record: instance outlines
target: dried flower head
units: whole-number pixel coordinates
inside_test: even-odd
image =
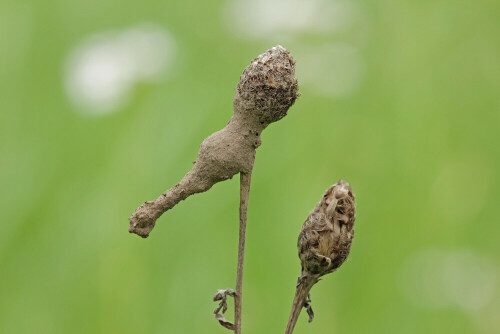
[[[295,75],[295,62],[290,53],[282,45],[277,45],[254,59],[245,69],[236,88],[234,103],[240,106],[234,110],[254,113],[258,116],[260,121],[268,124],[277,121],[285,116],[290,106],[294,103],[298,96],[298,84]]]
[[[350,251],[351,245],[354,235],[355,209],[355,197],[349,184],[342,180],[340,180],[327,190],[318,204],[308,217],[304,223],[298,239],[298,249],[303,271],[309,275],[323,275],[333,271],[339,267],[346,259]]]
[[[298,281],[296,292],[285,334],[292,333],[302,308],[306,308],[310,323],[314,316],[308,296],[313,285],[324,275],[332,272],[339,268],[346,259],[350,251],[354,235],[355,209],[355,196],[350,185],[343,180],[339,180],[326,191],[316,207],[309,215],[303,225],[298,238],[298,252],[302,267],[302,271]]]

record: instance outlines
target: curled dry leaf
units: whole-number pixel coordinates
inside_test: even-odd
[[[213,296],[213,301],[220,301],[219,305],[214,311],[215,317],[223,327],[228,328],[226,329],[234,330],[235,328],[234,324],[226,319],[223,315],[228,309],[227,304],[227,296],[236,297],[236,292],[231,289],[226,289],[224,290],[220,290]],[[222,314],[220,313],[222,310]]]
[[[219,322],[222,326],[230,330],[234,330],[235,329],[234,324],[226,319],[225,318],[222,314],[218,313],[219,314],[215,314],[215,317]]]

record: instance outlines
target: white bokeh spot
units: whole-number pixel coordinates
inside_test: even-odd
[[[497,285],[498,269],[492,260],[481,254],[468,250],[462,250],[444,251],[432,249],[424,249],[407,259],[401,270],[400,284],[406,297],[415,304],[425,308],[435,309],[446,308],[458,308],[467,313],[478,311],[487,306],[493,299]]]
[[[302,88],[309,89],[316,94],[334,98],[342,98],[350,96],[359,89],[364,73],[364,63],[361,55],[357,48],[348,44],[332,42],[332,35],[352,34],[353,28],[358,27],[362,20],[363,16],[357,2],[344,0],[234,0],[229,2],[225,8],[225,14],[228,27],[239,37],[268,41],[272,43],[285,43],[292,46],[294,56],[297,62],[297,73]],[[316,42],[309,43],[305,38],[312,35],[317,36]]]
[[[303,55],[301,58],[300,66],[297,66],[297,74],[301,79],[301,83],[306,88],[311,87],[313,92],[317,94],[338,98],[349,96],[357,90],[361,83],[364,71],[362,59],[357,50],[349,45],[336,44],[334,45],[327,45],[316,49],[312,48],[308,48],[308,53]]]
[[[237,32],[249,37],[258,38],[274,39],[279,36],[281,38],[285,35],[291,35],[306,31],[320,33],[325,32],[340,31],[350,26],[356,14],[356,7],[352,2],[336,0],[235,0],[228,3],[226,10],[226,14],[228,25],[236,28]]]
[[[100,33],[87,37],[69,53],[65,71],[65,89],[70,100],[81,113],[99,115],[108,114],[124,106],[130,99],[130,94],[135,84],[139,82],[151,82],[160,78],[164,71],[173,61],[175,53],[175,46],[172,38],[166,30],[159,26],[149,23],[139,25],[120,31]]]

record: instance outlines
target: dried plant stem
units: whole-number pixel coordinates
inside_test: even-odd
[[[293,301],[292,308],[286,329],[285,334],[292,334],[295,326],[300,314],[302,308],[306,306],[308,296],[312,286],[316,283],[318,279],[314,277],[309,276],[299,278],[299,283],[297,286],[295,296]]]
[[[241,334],[242,299],[242,288],[244,264],[247,217],[247,212],[249,197],[251,179],[252,167],[248,173],[240,173],[240,201],[239,218],[240,222],[239,227],[239,241],[238,252],[237,275],[236,285],[235,308],[235,334]]]
[[[249,174],[253,165],[256,150],[261,144],[260,134],[268,125],[285,117],[289,108],[293,105],[298,96],[298,85],[295,76],[295,63],[290,53],[284,48],[278,45],[255,58],[244,70],[236,87],[233,102],[234,113],[230,120],[225,127],[209,136],[201,143],[197,158],[192,168],[179,183],[166,191],[154,200],[145,202],[136,209],[129,218],[129,232],[147,238],[154,227],[158,218],[165,212],[171,209],[181,201],[194,194],[204,192],[210,189],[214,184],[230,179],[238,173]]]
[[[191,195],[209,190],[214,184],[230,179],[236,174],[240,174],[239,238],[237,272],[236,291],[231,289],[219,290],[212,300],[219,301],[219,305],[214,311],[215,317],[223,327],[232,330],[237,334],[241,334],[242,286],[244,263],[247,212],[252,171],[255,159],[255,151],[261,144],[261,132],[270,124],[278,121],[287,115],[288,110],[299,96],[297,80],[295,76],[295,62],[289,52],[278,44],[252,60],[243,72],[236,87],[233,102],[233,115],[224,128],[210,135],[202,142],[192,169],[175,185],[153,200],[144,202],[133,212],[129,219],[129,232],[147,238],[161,215]],[[227,309],[227,296],[235,297],[235,324],[228,321],[223,315]]]

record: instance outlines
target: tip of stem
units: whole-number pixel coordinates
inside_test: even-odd
[[[146,202],[136,209],[136,211],[130,216],[129,221],[130,225],[129,226],[129,233],[134,233],[138,235],[143,238],[147,238],[155,225],[156,219],[152,219],[149,215],[147,211],[148,204],[151,202]]]

